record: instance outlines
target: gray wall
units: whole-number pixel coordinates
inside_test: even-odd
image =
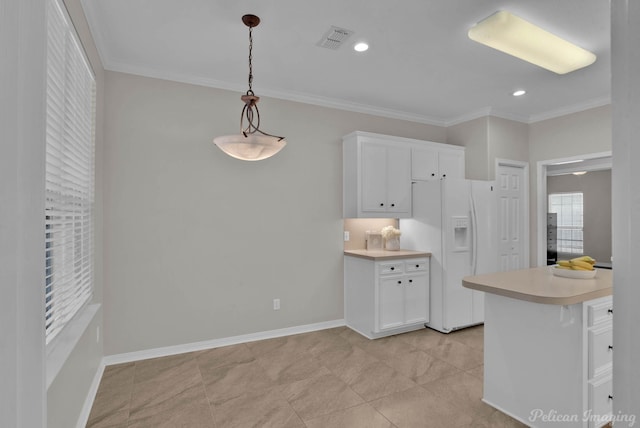
[[[488,176],[490,180],[495,180],[495,173],[496,159],[502,159],[526,162],[529,160],[529,149],[528,132],[529,126],[524,123],[497,117],[490,117],[488,124],[488,138],[489,142],[488,149]]]
[[[610,262],[611,258],[612,239],[611,208],[611,170],[604,170],[600,171],[591,171],[584,175],[578,176],[571,174],[547,177],[547,193],[583,192],[583,229],[584,253],[602,262]]]
[[[612,41],[613,59],[612,63],[613,145],[613,211],[615,268],[613,272],[614,292],[613,341],[615,349],[613,356],[613,416],[633,416],[636,424],[640,415],[640,370],[637,357],[640,353],[640,333],[638,335],[640,291],[638,284],[638,264],[636,256],[640,251],[640,188],[637,184],[640,180],[640,145],[637,138],[640,133],[640,59],[637,46],[640,39],[640,2],[612,0]],[[630,425],[629,420],[620,419],[620,426]]]
[[[483,117],[453,125],[447,128],[447,143],[465,147],[465,177],[468,179],[489,180],[489,154],[488,127],[489,117]]]
[[[44,160],[45,112],[44,105],[46,32],[44,2],[2,1],[0,7],[0,239],[0,352],[0,427],[40,427],[46,423],[44,320]]]
[[[447,131],[443,128],[266,98],[259,101],[264,131],[286,136],[289,145],[275,157],[259,162],[244,162],[228,157],[212,144],[212,137],[237,132],[241,102],[238,93],[107,71],[106,80],[104,233],[105,237],[105,288],[104,292],[105,354],[110,355],[334,320],[343,319],[342,135],[358,130],[443,142]],[[272,311],[272,299],[281,298],[281,311]]]
[[[465,147],[465,173],[467,179],[482,180],[494,180],[496,159],[503,159],[527,162],[529,158],[528,129],[527,124],[493,116],[487,116],[456,124],[447,128],[447,143]]]

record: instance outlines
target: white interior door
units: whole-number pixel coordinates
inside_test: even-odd
[[[514,165],[498,163],[496,170],[496,180],[498,196],[498,238],[499,270],[504,271],[520,269],[528,267],[528,205],[527,200],[528,194],[527,190],[528,182],[527,175],[528,171],[525,165]]]

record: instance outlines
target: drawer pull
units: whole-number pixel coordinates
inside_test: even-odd
[[[608,309],[608,311],[606,311],[610,314],[613,314],[613,309]]]
[[[392,271],[396,268],[392,266],[390,268],[391,272]]]
[[[397,283],[399,285],[403,284],[402,283],[402,281],[398,280]]]
[[[384,205],[384,203],[380,203],[380,207],[383,207]]]
[[[409,283],[412,283],[414,281],[411,279],[409,279]]]
[[[393,203],[392,202],[391,207],[395,207],[395,204]]]
[[[611,345],[609,345],[608,348],[609,350],[613,350],[613,346]]]
[[[613,396],[612,395],[608,395],[608,399],[611,400],[613,400]]]
[[[416,264],[415,267],[418,268],[421,266],[418,264]]]

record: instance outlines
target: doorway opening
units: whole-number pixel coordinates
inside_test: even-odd
[[[539,161],[537,165],[537,265],[542,266],[551,263],[561,255],[557,248],[558,242],[549,242],[548,224],[550,208],[548,187],[550,182],[558,183],[557,179],[563,176],[567,177],[565,181],[585,181],[588,173],[599,171],[610,171],[612,163],[611,152],[602,152],[584,155]],[[554,183],[555,188],[552,192],[558,194],[568,194],[578,192],[578,186],[563,188]],[[601,267],[611,267],[610,254],[606,257],[600,256]],[[598,201],[599,205],[596,211],[610,214],[611,209],[610,204],[606,207],[602,206],[601,201]],[[590,226],[591,231],[588,236],[601,230]],[[572,236],[582,236],[585,229],[577,233],[573,231]],[[586,205],[584,211],[594,213]],[[585,239],[598,239],[602,241],[602,237],[594,238],[587,237]],[[607,191],[610,198],[610,186],[603,191]],[[553,251],[559,252],[554,256]],[[610,241],[610,230],[608,236]],[[592,174],[589,179],[595,176]]]

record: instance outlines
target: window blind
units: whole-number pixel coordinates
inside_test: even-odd
[[[46,134],[45,243],[45,321],[46,343],[50,342],[93,296],[93,237],[95,117],[95,79],[64,7],[58,0],[47,0],[47,31],[48,35],[47,50]]]
[[[549,213],[557,213],[557,250],[559,253],[578,254],[583,254],[583,193],[578,192],[572,193],[557,193],[549,194],[548,201]]]

